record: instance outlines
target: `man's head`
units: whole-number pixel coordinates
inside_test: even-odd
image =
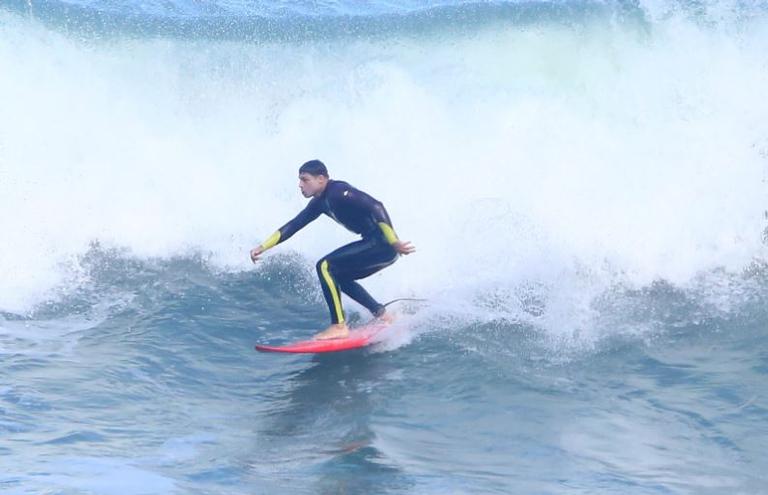
[[[303,195],[307,198],[320,195],[325,190],[329,177],[326,166],[319,160],[312,160],[303,164],[299,170],[299,186]]]

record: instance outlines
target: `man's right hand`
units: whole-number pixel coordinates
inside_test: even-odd
[[[250,257],[252,262],[255,263],[264,252],[265,251],[261,245],[254,248],[250,251]]]

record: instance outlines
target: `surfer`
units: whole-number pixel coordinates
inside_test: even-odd
[[[370,311],[376,319],[387,322],[391,321],[391,316],[387,314],[385,306],[374,299],[357,281],[369,276],[394,263],[401,254],[412,254],[416,248],[409,242],[400,240],[395,233],[391,221],[383,204],[364,192],[343,181],[330,179],[326,166],[320,160],[310,160],[299,168],[299,187],[305,198],[312,198],[306,207],[293,219],[284,225],[258,246],[250,251],[251,260],[255,263],[264,252],[289,238],[324,213],[352,232],[361,235],[362,239],[338,248],[317,262],[316,267],[322,290],[330,311],[331,325],[325,330],[315,335],[314,339],[331,339],[348,337],[349,331],[341,301],[341,291]]]

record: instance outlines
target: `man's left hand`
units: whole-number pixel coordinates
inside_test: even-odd
[[[416,249],[410,241],[399,241],[399,240],[392,244],[393,248],[400,254],[403,254],[407,255],[413,253]]]

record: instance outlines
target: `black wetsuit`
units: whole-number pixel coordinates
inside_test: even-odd
[[[280,228],[264,245],[266,249],[286,240],[321,214],[325,214],[354,233],[361,235],[362,239],[343,246],[327,255],[317,262],[316,268],[333,323],[344,323],[345,316],[341,302],[340,290],[365,307],[376,317],[384,313],[384,306],[378,302],[356,281],[369,276],[394,263],[399,256],[392,244],[398,240],[383,204],[367,194],[342,181],[329,180],[321,196],[313,198],[305,208],[293,219]]]

